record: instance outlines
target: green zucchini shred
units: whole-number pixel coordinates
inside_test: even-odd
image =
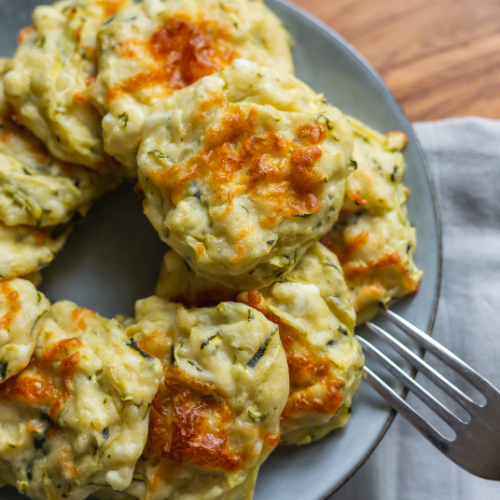
[[[28,481],[31,482],[33,478],[33,471],[35,460],[34,458],[27,463],[26,470],[26,476]]]
[[[135,339],[133,339],[133,337],[127,345],[133,349],[143,357],[146,359],[152,359],[152,357],[141,349],[136,342]]]
[[[342,334],[347,336],[348,334],[348,330],[344,327],[341,325],[338,327],[338,331],[342,333]]]
[[[256,423],[261,423],[265,421],[267,417],[268,414],[266,413],[254,412],[252,410],[248,410],[248,414],[252,421]]]
[[[153,151],[149,151],[148,154],[150,156],[156,156],[157,158],[164,159],[168,159],[170,162],[175,163],[175,160],[172,158],[162,153],[158,150],[151,150]]]
[[[273,330],[265,340],[251,359],[247,362],[246,366],[249,368],[254,368],[257,364],[259,360],[263,357],[274,334],[275,334],[278,329],[278,325],[273,325],[275,326]]]
[[[6,375],[7,373],[8,363],[7,361],[3,361],[1,362],[0,363],[0,379],[1,381],[5,380]]]
[[[175,345],[176,344],[172,343],[170,357],[170,365],[173,366],[174,366],[175,362]]]
[[[200,347],[201,350],[205,348],[211,341],[217,337],[220,337],[220,335],[221,334],[217,333],[211,336],[206,338],[202,343]]]
[[[47,311],[43,311],[35,320],[29,333],[29,336],[31,336],[37,324],[41,317],[45,315]],[[41,296],[39,299],[40,302],[41,298]]]
[[[338,271],[341,272],[339,268],[334,264],[330,261],[329,261],[325,263],[328,267],[332,267]]]
[[[110,17],[105,21],[104,22],[102,25],[103,26],[105,26],[109,24],[114,20],[115,16],[112,16]]]
[[[118,119],[121,120],[122,120],[123,124],[122,123],[122,128],[126,128],[128,124],[129,116],[127,112],[125,111],[120,115],[119,115]]]
[[[203,372],[203,369],[195,362],[191,360],[188,360],[188,363],[192,365],[197,371],[202,372]]]
[[[43,430],[39,432],[40,431],[36,431],[32,433],[33,442],[35,449],[39,450],[43,453],[42,454],[46,455],[48,451],[48,447],[46,445],[46,438],[48,427],[49,426],[45,425]]]
[[[44,34],[42,34],[37,37],[36,42],[35,44],[37,48],[43,48],[45,44],[46,40],[46,38]]]
[[[391,175],[391,180],[392,182],[396,182],[396,177],[398,169],[398,166],[394,166],[394,169],[392,174]]]
[[[327,126],[328,130],[330,130],[330,131],[334,129],[334,127],[332,123],[330,121],[325,115],[321,114],[320,114],[317,119],[317,121],[318,123],[321,118],[324,118],[326,126]]]

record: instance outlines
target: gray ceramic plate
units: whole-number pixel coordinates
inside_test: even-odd
[[[400,301],[393,309],[422,329],[430,331],[437,306],[440,278],[440,233],[433,192],[424,161],[409,122],[387,88],[373,69],[348,43],[327,27],[299,9],[280,0],[268,0],[268,5],[278,14],[290,31],[295,41],[294,53],[297,75],[347,113],[382,131],[403,130],[409,139],[406,155],[408,169],[405,180],[411,191],[408,207],[410,219],[418,231],[417,263],[425,272],[419,293],[413,297]],[[141,212],[141,206],[129,185],[103,200],[90,212],[87,224],[71,237],[64,251],[44,273],[43,290],[51,300],[69,299],[111,317],[119,313],[132,315],[135,300],[153,294],[161,258],[165,248]],[[393,418],[390,408],[364,381],[354,401],[352,420],[347,427],[314,444],[301,447],[278,448],[262,468],[254,500],[317,500],[325,498],[338,488],[356,471],[382,438]],[[34,6],[43,2],[35,0],[0,0],[0,55],[8,56],[14,53],[19,28],[30,24],[30,14]],[[20,497],[14,489],[2,489],[2,498],[16,500]]]

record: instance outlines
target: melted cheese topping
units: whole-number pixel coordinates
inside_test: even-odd
[[[157,390],[162,369],[159,361],[147,356],[130,341],[122,327],[114,320],[106,320],[90,310],[79,308],[73,303],[64,301],[53,304],[43,323],[34,354],[28,366],[18,374],[0,385],[0,477],[34,499],[83,499],[102,487],[107,486],[117,490],[123,490],[130,485],[135,465],[145,446],[148,427],[148,409]],[[18,432],[10,432],[8,423],[17,418]]]
[[[0,281],[27,275],[43,268],[52,262],[55,256],[63,247],[69,234],[72,229],[71,225],[45,227],[37,229],[29,226],[8,226],[0,222]]]
[[[163,25],[146,40],[134,38],[115,49],[121,57],[151,59],[153,64],[147,70],[133,75],[109,87],[104,98],[107,103],[124,97],[128,95],[136,95],[151,87],[160,86],[161,97],[167,97],[177,90],[190,85],[202,77],[210,75],[231,64],[237,53],[228,45],[224,45],[224,33],[220,30],[214,30],[213,22],[207,21],[195,23],[186,18],[176,17],[171,18],[164,15]],[[207,36],[209,31],[216,31],[213,37]]]
[[[98,173],[74,164],[60,162],[50,155],[41,141],[28,130],[16,124],[12,118],[13,110],[6,101],[3,90],[3,81],[0,80],[0,220],[10,226],[18,225],[49,226],[66,223],[77,213],[83,217],[95,200],[104,193],[116,187],[117,181],[114,176]],[[0,62],[0,74],[4,74],[10,66],[9,60],[3,58]]]
[[[351,152],[351,130],[341,113],[292,76],[270,69],[265,69],[247,61],[238,60],[231,67],[176,93],[155,110],[146,123],[139,156],[140,182],[146,196],[145,212],[164,241],[181,254],[199,275],[219,281],[226,286],[239,290],[264,286],[291,271],[306,250],[329,229],[337,217],[344,194],[344,181],[349,172],[348,164]]]
[[[5,76],[5,89],[7,97],[15,109],[17,120],[31,130],[43,141],[54,156],[64,161],[81,164],[94,169],[116,173],[122,171],[119,163],[104,153],[102,140],[101,119],[98,111],[89,100],[88,88],[95,80],[97,69],[97,32],[106,19],[128,5],[130,0],[82,0],[78,2],[63,0],[48,6],[39,6],[34,10],[32,27],[22,30],[20,37],[20,44],[13,59],[12,70]]]
[[[243,459],[238,452],[228,447],[228,434],[233,416],[225,396],[213,385],[199,382],[189,377],[182,371],[174,367],[166,373],[164,383],[153,402],[154,410],[150,426],[150,436],[145,453],[150,456],[154,455],[171,462],[172,467],[190,464],[214,470],[231,471],[242,469]],[[165,415],[172,416],[166,420]]]
[[[164,377],[159,390],[153,401],[148,443],[134,475],[137,479],[126,492],[132,497],[156,499],[167,498],[251,498],[258,468],[279,441],[279,420],[288,392],[288,378],[285,357],[276,326],[258,312],[242,304],[227,302],[212,308],[188,310],[154,296],[136,303],[137,324],[129,327],[127,331],[136,341],[140,349],[160,358],[164,367]]]
[[[35,348],[36,341],[46,313],[50,305],[47,299],[28,281],[20,279],[0,282],[0,383],[19,373],[29,362]]]
[[[416,293],[422,273],[414,264],[413,257],[416,247],[416,232],[407,219],[406,200],[408,191],[402,183],[405,168],[404,157],[400,151],[406,145],[406,136],[399,131],[383,135],[367,127],[357,120],[350,118],[354,133],[354,144],[353,159],[359,168],[347,179],[346,194],[339,221],[321,241],[338,256],[343,268],[357,315],[357,325],[369,320],[377,314],[379,303]]]
[[[321,244],[316,244],[308,250],[296,268],[280,282],[261,290],[252,290],[239,295],[238,299],[258,310],[279,326],[280,337],[286,354],[290,379],[290,393],[281,418],[282,444],[302,444],[321,438],[327,433],[346,424],[350,416],[352,398],[359,385],[363,362],[360,345],[353,337],[354,320],[355,316],[346,282],[337,258]],[[165,255],[156,294],[172,301],[181,303],[188,307],[197,307],[217,303],[220,296],[228,300],[235,300],[235,292],[209,280],[198,277],[172,249]]]
[[[293,72],[289,35],[275,16],[260,0],[250,2],[245,0],[160,0],[155,2],[149,1],[124,11],[102,29],[99,36],[101,49],[99,65],[100,71],[92,93],[94,100],[105,116],[103,122],[105,145],[107,152],[131,168],[136,168],[136,159],[143,123],[154,107],[174,92],[187,86],[230,65],[236,57],[247,58],[265,66],[277,67],[289,72]]]
[[[316,214],[321,208],[318,199],[320,189],[325,180],[322,171],[316,164],[322,156],[320,145],[327,135],[325,125],[300,125],[296,132],[297,142],[288,140],[286,136],[271,130],[258,134],[258,111],[253,107],[246,116],[243,109],[225,102],[221,104],[226,110],[221,119],[221,124],[210,128],[206,134],[206,147],[184,164],[175,164],[167,171],[152,171],[151,179],[163,191],[170,191],[173,203],[178,204],[182,199],[182,193],[192,180],[201,179],[208,184],[213,194],[211,202],[218,202],[227,200],[229,205],[234,200],[235,196],[247,194],[269,207],[269,214],[261,218],[260,223],[265,227],[273,226],[287,218]],[[306,133],[313,131],[314,141]]]

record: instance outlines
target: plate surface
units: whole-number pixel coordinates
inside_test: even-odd
[[[441,263],[439,223],[432,188],[424,161],[410,124],[390,92],[372,68],[348,43],[323,24],[294,6],[279,0],[267,0],[269,7],[276,12],[290,31],[295,41],[294,54],[297,75],[317,91],[322,92],[336,106],[380,131],[403,130],[409,139],[405,155],[408,167],[404,182],[411,190],[408,206],[410,220],[417,228],[418,246],[415,258],[417,264],[425,273],[419,293],[396,304],[393,309],[420,328],[431,332],[439,293]],[[135,300],[153,294],[164,246],[142,213],[140,203],[128,184],[99,202],[90,212],[87,223],[70,238],[64,250],[50,267],[44,271],[42,289],[52,301],[69,299],[109,317],[119,313],[132,315]],[[347,480],[368,457],[385,433],[393,418],[392,410],[364,381],[354,400],[352,419],[347,427],[318,442],[307,446],[278,448],[261,469],[254,500],[319,500],[327,497]],[[30,15],[35,5],[46,2],[34,0],[0,0],[0,56],[11,56],[15,50],[18,30],[30,22]],[[1,490],[0,499],[19,500],[23,498],[12,487]],[[369,336],[365,329],[358,329],[358,333]]]

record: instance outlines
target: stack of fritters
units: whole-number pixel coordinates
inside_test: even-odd
[[[113,175],[99,173],[78,165],[57,159],[50,154],[43,143],[29,130],[19,125],[17,109],[12,108],[5,98],[3,78],[0,82],[0,279],[10,279],[32,273],[48,265],[63,246],[76,218],[84,217],[91,206],[101,195],[116,188],[119,181]],[[2,77],[11,69],[11,61],[0,58],[0,73]]]
[[[161,370],[161,363],[139,351],[116,320],[107,320],[87,309],[82,309],[67,301],[58,302],[49,308],[47,300],[39,293],[40,303],[32,305],[33,286],[25,280],[17,279],[10,286],[14,293],[1,288],[2,300],[10,308],[3,320],[9,315],[17,331],[29,339],[31,359],[26,367],[15,375],[20,366],[15,366],[7,359],[1,363],[8,363],[10,377],[0,385],[0,474],[3,480],[34,499],[55,498],[70,498],[83,499],[106,485],[120,491],[129,486],[133,476],[135,465],[142,453],[147,440],[149,408],[158,387]],[[43,308],[47,308],[33,325],[25,320],[33,308],[37,313]],[[15,340],[10,338],[10,345],[3,345],[2,352],[14,346]]]
[[[375,313],[375,304],[416,291],[421,274],[414,266],[415,232],[406,219],[406,191],[402,183],[404,135],[398,132],[384,136],[349,118],[293,75],[290,37],[280,21],[258,0],[65,0],[35,9],[32,27],[22,30],[14,60],[1,62],[0,108],[0,479],[35,499],[83,499],[90,495],[120,500],[251,500],[259,467],[277,444],[303,444],[319,439],[348,422],[363,368],[363,356],[353,327]],[[155,296],[137,301],[135,318],[107,319],[67,301],[51,304],[35,287],[38,277],[31,274],[50,262],[75,224],[101,195],[117,187],[123,178],[137,179],[136,190],[143,196],[145,213],[163,241],[168,244]]]

